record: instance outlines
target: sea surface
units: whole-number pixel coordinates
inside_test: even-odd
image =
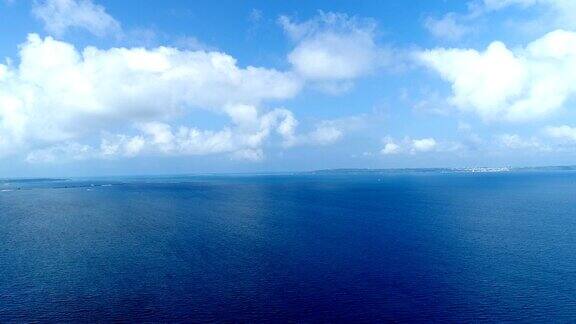
[[[551,171],[545,172],[461,173],[442,172],[354,175],[324,174],[209,176],[72,179],[0,180],[0,322],[172,321],[213,322],[375,322],[384,321],[417,322],[443,321],[460,322],[481,321],[576,322],[576,171]]]

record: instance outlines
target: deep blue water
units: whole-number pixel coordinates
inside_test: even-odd
[[[55,181],[1,182],[0,193],[0,321],[213,321],[272,322],[283,321],[324,322],[396,320],[401,321],[576,321],[576,172],[515,172],[494,174],[409,174],[358,176],[319,175],[85,179]]]

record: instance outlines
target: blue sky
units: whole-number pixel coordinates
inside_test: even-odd
[[[0,4],[0,176],[45,176],[283,171],[357,167],[369,168],[506,166],[574,164],[576,156],[576,115],[573,107],[576,82],[576,3],[570,0],[366,1],[178,1],[2,0]]]

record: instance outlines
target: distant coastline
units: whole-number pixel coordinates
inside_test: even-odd
[[[431,168],[347,168],[322,169],[305,171],[263,172],[217,172],[176,174],[122,175],[71,176],[69,177],[57,177],[53,178],[45,177],[27,178],[23,177],[7,178],[0,178],[0,185],[9,183],[13,184],[18,183],[60,182],[74,180],[111,180],[121,178],[125,180],[133,180],[154,178],[160,179],[164,178],[209,177],[229,177],[264,176],[316,175],[364,175],[422,173],[494,173],[544,171],[576,171],[576,165],[568,166],[548,166],[526,167],[461,167],[449,168],[445,167]]]
[[[405,173],[499,173],[504,172],[537,171],[576,171],[576,166],[542,166],[540,167],[473,167],[451,168],[397,168],[377,169],[349,168],[317,170],[306,172],[310,174],[364,174],[382,174]]]

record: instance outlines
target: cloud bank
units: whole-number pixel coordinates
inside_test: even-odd
[[[146,48],[111,48],[106,50],[90,47],[79,50],[69,43],[31,33],[20,47],[19,64],[9,61],[0,65],[0,154],[7,155],[31,150],[28,161],[54,160],[53,156],[66,153],[74,159],[113,156],[134,156],[141,153],[198,155],[228,153],[237,158],[259,159],[263,157],[262,147],[270,136],[277,135],[285,147],[305,143],[328,143],[340,138],[338,131],[319,127],[310,134],[296,135],[297,120],[289,110],[283,108],[267,109],[261,107],[265,104],[293,97],[298,94],[303,85],[300,78],[290,71],[286,72],[253,66],[239,67],[235,59],[225,53],[217,52],[181,50],[169,47]],[[184,125],[175,126],[170,123],[182,118],[195,109],[201,109],[230,118],[230,124],[219,130],[204,130]],[[100,138],[101,143],[79,143],[95,136]]]

